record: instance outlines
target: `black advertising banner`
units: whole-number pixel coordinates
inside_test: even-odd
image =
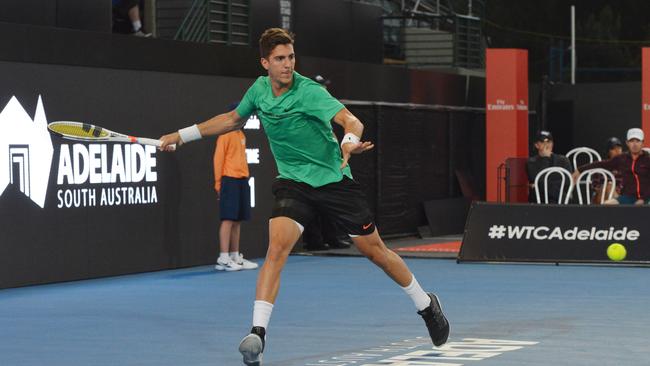
[[[549,262],[553,263],[568,262],[640,264],[650,264],[650,249],[648,216],[650,207],[636,206],[605,206],[502,204],[480,202],[473,204],[468,217],[462,245],[459,255],[459,261],[520,262]],[[625,247],[627,254],[623,261],[612,261],[607,254],[607,248],[614,243],[620,243]]]
[[[252,80],[226,77],[4,62],[0,61],[0,244],[0,288],[100,277],[214,263],[218,254],[219,205],[214,189],[213,158],[216,138],[207,138],[184,146],[174,153],[158,152],[155,147],[121,143],[71,141],[52,135],[47,130],[47,123],[62,120],[89,122],[118,132],[153,138],[225,111],[229,103],[240,99]],[[247,257],[254,258],[265,254],[268,240],[268,218],[273,202],[270,187],[277,171],[258,118],[251,116],[244,130],[247,137],[247,156],[250,172],[252,219],[243,225],[241,249]]]

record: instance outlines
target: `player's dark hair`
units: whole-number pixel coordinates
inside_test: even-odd
[[[259,40],[259,44],[260,54],[261,57],[267,59],[275,47],[279,45],[294,44],[294,34],[284,29],[280,28],[269,28],[262,34]]]

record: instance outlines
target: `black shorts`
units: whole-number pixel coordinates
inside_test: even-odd
[[[374,221],[364,194],[356,181],[344,176],[341,181],[315,188],[307,184],[284,179],[276,179],[272,188],[275,198],[275,202],[271,217],[289,217],[306,228],[316,214],[322,215],[324,219],[334,221],[346,234],[357,235],[367,235],[373,233],[375,229]]]
[[[220,216],[221,220],[240,221],[246,221],[250,219],[250,195],[249,178],[236,178],[225,176],[223,176],[221,180],[220,203]]]

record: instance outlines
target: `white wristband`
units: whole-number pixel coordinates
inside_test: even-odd
[[[341,147],[346,143],[352,143],[356,144],[360,142],[360,138],[354,134],[352,133],[346,133],[341,142]]]
[[[195,123],[194,125],[178,130],[178,132],[183,143],[187,143],[192,141],[201,139],[203,137],[202,136],[198,127]]]

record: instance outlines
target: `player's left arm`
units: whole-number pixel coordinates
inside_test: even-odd
[[[371,142],[367,141],[363,142],[361,139],[364,127],[360,120],[355,116],[346,108],[344,107],[337,113],[332,120],[339,125],[343,127],[345,135],[341,144],[342,155],[343,161],[341,167],[342,168],[346,167],[351,154],[358,154],[364,152],[373,148],[374,146]]]

